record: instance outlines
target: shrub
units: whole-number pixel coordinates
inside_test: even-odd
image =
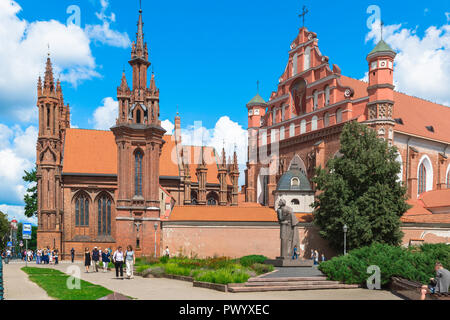
[[[152,275],[153,277],[158,278],[162,277],[165,273],[165,271],[163,267],[157,266],[155,267],[151,267],[153,268],[148,269],[148,275]],[[147,272],[146,270],[145,272]]]
[[[137,266],[136,267],[136,272],[140,273],[150,268],[152,266],[150,265],[139,265]]]
[[[257,275],[265,274],[274,270],[274,266],[272,265],[257,263],[255,263],[251,265],[250,268],[255,271]]]
[[[257,263],[263,264],[268,258],[262,255],[248,255],[250,256],[245,256],[238,259],[240,264],[245,267],[249,267],[254,264]]]
[[[169,257],[167,256],[164,256],[160,257],[159,261],[160,263],[165,264],[169,261]]]
[[[375,243],[373,245],[350,251],[348,255],[336,257],[319,265],[319,269],[330,279],[350,284],[365,284],[369,275],[366,271],[369,266],[374,265],[378,266],[381,271],[381,284],[385,285],[388,284],[393,276],[401,277],[410,280],[420,282],[424,284],[428,283],[430,277],[434,277],[434,268],[435,262],[439,260],[445,267],[449,267],[450,246],[443,244],[434,245],[430,244],[407,249],[390,245]]]
[[[170,263],[165,264],[163,267],[166,274],[176,275],[185,276],[190,276],[191,272],[191,270],[190,268],[182,267],[174,263],[168,262]]]
[[[213,283],[221,284],[238,283],[242,283],[246,282],[249,278],[249,274],[242,270],[219,269],[212,271],[212,270],[201,273],[194,277],[196,281],[206,282]]]

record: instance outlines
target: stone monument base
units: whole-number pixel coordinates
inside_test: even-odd
[[[267,260],[263,263],[272,265],[275,267],[312,267],[314,264],[313,260],[308,260],[298,259],[292,260],[294,259],[288,259],[280,257],[275,258],[277,259],[271,259]]]

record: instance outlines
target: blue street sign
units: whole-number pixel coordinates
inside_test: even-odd
[[[10,241],[8,241],[7,244],[8,247],[12,247],[12,242]]]
[[[32,227],[31,223],[24,223],[23,225],[22,238],[27,240],[31,239]]]

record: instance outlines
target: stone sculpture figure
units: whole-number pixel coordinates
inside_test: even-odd
[[[300,247],[299,244],[299,239],[298,232],[297,228],[298,220],[293,212],[292,208],[286,206],[286,202],[283,198],[279,202],[279,206],[277,210],[277,215],[280,226],[281,253],[279,258],[284,259],[289,259],[292,257],[293,251],[294,246]]]

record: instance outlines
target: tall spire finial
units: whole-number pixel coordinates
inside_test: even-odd
[[[381,40],[383,40],[383,31],[384,23],[381,19],[380,21],[380,25],[381,33]]]
[[[142,0],[139,0],[139,8],[140,8],[139,12],[142,12]]]
[[[305,5],[303,7],[303,12],[299,15],[300,19],[301,17],[303,21],[303,28],[305,24],[305,17],[308,12],[309,14],[309,11]]]
[[[257,92],[259,95],[259,80],[257,80]]]

